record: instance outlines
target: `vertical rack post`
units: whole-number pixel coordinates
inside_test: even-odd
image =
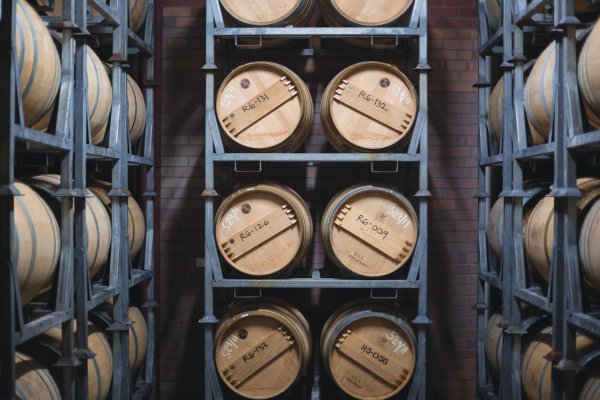
[[[419,152],[420,159],[419,164],[419,189],[416,195],[419,206],[419,232],[421,232],[421,240],[425,240],[423,253],[419,270],[418,311],[417,318],[413,321],[417,326],[418,351],[416,371],[420,380],[418,399],[427,400],[426,360],[427,346],[427,328],[432,322],[429,318],[427,309],[428,269],[428,205],[431,194],[428,188],[428,83],[428,73],[432,70],[428,63],[427,10],[427,0],[422,0],[419,24],[419,63],[416,69],[419,73],[419,113],[425,122],[422,126],[420,137]]]
[[[147,352],[143,374],[141,378],[143,384],[151,384],[155,378],[156,339],[155,330],[155,311],[157,304],[155,297],[155,226],[156,186],[155,188],[156,171],[155,164],[156,160],[155,153],[155,96],[156,78],[155,73],[156,53],[146,60],[145,71],[145,90],[146,106],[149,111],[146,123],[143,154],[145,158],[152,159],[152,164],[146,170],[145,192],[144,196],[146,204],[145,208],[146,214],[146,232],[144,262],[144,270],[152,273],[146,284],[143,308],[147,310],[146,315],[147,333]],[[146,21],[144,42],[151,44],[152,49],[156,52],[154,34],[155,22],[155,0],[149,0]]]
[[[87,96],[86,55],[87,11],[87,3],[84,1],[74,2],[74,21],[81,33],[77,36],[75,48],[75,79],[74,102],[74,145],[75,149],[74,164],[74,222],[75,226],[74,249],[75,280],[76,296],[76,315],[77,319],[76,338],[77,348],[76,355],[83,361],[77,370],[77,398],[88,399],[88,379],[87,360],[95,356],[88,348],[88,281],[86,227],[85,214],[86,210],[85,189],[86,165],[85,148],[87,133]]]
[[[128,317],[129,287],[129,274],[130,262],[128,236],[128,161],[129,139],[127,117],[128,109],[126,89],[126,74],[123,69],[123,65],[127,62],[128,25],[128,1],[120,0],[111,0],[111,6],[121,24],[113,30],[113,54],[110,59],[112,66],[113,101],[111,113],[109,146],[117,151],[118,157],[113,167],[112,174],[112,188],[109,193],[112,206],[112,220],[111,281],[111,286],[118,287],[118,294],[114,297],[113,306],[112,342],[113,346],[113,364],[112,397],[116,399],[130,398],[131,393],[129,367],[128,348],[129,326],[131,322]]]
[[[66,142],[71,143],[71,150],[61,156],[60,190],[54,195],[60,200],[61,208],[61,245],[59,267],[59,278],[56,293],[56,310],[67,312],[70,318],[62,324],[61,347],[61,358],[56,362],[56,366],[61,368],[62,381],[61,394],[64,399],[73,398],[77,388],[74,384],[78,373],[77,367],[81,365],[75,350],[75,336],[73,319],[76,315],[74,308],[74,290],[76,286],[75,269],[75,205],[74,198],[77,194],[73,184],[75,155],[77,140],[74,134],[74,115],[80,94],[75,92],[75,64],[76,40],[74,34],[78,19],[75,0],[63,1],[62,18],[63,32],[62,30],[61,84],[58,101],[58,110],[55,135],[64,138]],[[84,343],[83,348],[88,348]]]
[[[568,87],[576,84],[576,52],[575,27],[579,22],[574,16],[574,6],[572,1],[555,0],[554,9],[554,26],[559,37],[556,42],[556,74],[557,81],[554,114],[554,132],[556,143],[554,170],[554,185],[550,195],[554,197],[554,231],[555,243],[552,263],[553,321],[552,345],[555,356],[552,361],[554,369],[552,377],[552,400],[569,400],[575,392],[575,375],[577,369],[575,342],[575,330],[568,325],[569,301],[580,288],[578,276],[575,271],[579,268],[577,244],[577,200],[581,193],[576,185],[576,163],[568,148],[570,137],[582,130],[576,128],[567,113],[574,112],[579,113],[579,105],[576,88]]]
[[[515,194],[513,184],[513,149],[514,123],[513,100],[513,60],[512,13],[513,5],[512,1],[505,0],[502,4],[503,51],[501,68],[503,72],[504,84],[502,136],[502,191],[499,196],[504,198],[504,222],[502,263],[503,301],[503,324],[505,328],[503,332],[503,366],[500,384],[501,391],[500,395],[503,400],[517,400],[521,398],[520,375],[520,311],[512,290],[514,283],[514,259],[514,222],[513,218]]]
[[[477,291],[477,303],[475,307],[477,314],[477,355],[476,360],[477,378],[476,391],[490,392],[494,390],[488,382],[485,352],[485,336],[489,315],[489,283],[482,279],[481,273],[489,272],[489,263],[486,232],[488,220],[489,198],[488,188],[490,167],[481,164],[482,160],[487,157],[489,152],[486,110],[489,92],[488,57],[478,53],[478,80],[474,85],[478,91],[478,190],[477,194],[478,212],[478,268]],[[485,1],[479,0],[478,5],[479,25],[478,45],[484,44],[488,39],[488,26],[485,11]]]
[[[214,21],[213,10],[214,4],[208,0],[206,7],[206,63],[203,68],[206,74],[205,115],[205,189],[202,195],[205,202],[205,223],[204,230],[205,238],[213,236],[214,197],[218,196],[214,186],[214,171],[213,156],[214,152],[209,115],[214,111],[214,74],[218,69],[215,64]],[[204,325],[204,380],[205,400],[222,398],[213,356],[214,352],[213,325],[218,322],[214,314],[213,303],[213,268],[220,268],[213,264],[214,258],[209,256],[214,251],[210,247],[210,241],[205,240],[204,303],[204,315],[201,321]]]
[[[0,125],[3,133],[0,137],[0,222],[0,278],[0,399],[5,400],[12,399],[15,391],[15,304],[14,269],[11,250],[13,221],[13,201],[16,191],[13,185],[14,179],[14,145],[16,82],[16,72],[13,68],[14,46],[14,35],[16,24],[16,5],[15,0],[5,0],[0,3]]]

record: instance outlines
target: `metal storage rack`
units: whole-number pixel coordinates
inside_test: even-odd
[[[428,73],[431,69],[428,64],[427,35],[427,0],[415,0],[409,24],[405,27],[380,27],[374,28],[352,27],[337,28],[327,27],[225,27],[219,0],[206,0],[206,63],[203,68],[206,73],[205,122],[205,189],[202,195],[205,201],[205,234],[204,316],[199,322],[204,324],[204,369],[205,399],[224,399],[214,360],[214,328],[218,322],[214,309],[214,288],[254,288],[258,290],[274,288],[391,289],[416,291],[418,300],[417,316],[413,321],[417,330],[418,354],[415,374],[410,385],[405,391],[408,399],[426,399],[426,329],[431,322],[427,314],[427,251],[428,201],[431,196],[428,187]],[[382,280],[348,278],[323,278],[318,269],[311,269],[306,276],[275,279],[230,279],[224,277],[215,241],[213,220],[215,199],[218,195],[215,189],[215,165],[226,163],[237,165],[238,162],[275,163],[304,163],[311,165],[322,163],[369,163],[390,162],[407,166],[412,164],[418,167],[418,190],[413,196],[418,203],[419,227],[417,246],[410,262],[405,268],[409,269],[407,278]],[[298,39],[315,39],[317,45],[310,48],[292,52],[296,56],[316,57],[323,53],[318,45],[322,39],[383,36],[394,38],[396,46],[400,43],[414,41],[418,48],[418,63],[414,70],[418,75],[419,111],[409,148],[402,153],[238,153],[225,151],[214,107],[215,93],[215,75],[219,68],[215,63],[215,39],[232,41],[237,48],[238,38],[258,38],[259,43],[266,37]],[[314,400],[320,399],[318,370],[311,378],[307,396]],[[263,51],[269,55],[282,53],[269,49]],[[319,358],[316,352],[312,357]]]
[[[479,5],[480,27],[479,81],[474,85],[479,88],[479,229],[478,314],[477,377],[478,394],[481,398],[520,399],[525,397],[521,388],[521,338],[528,330],[523,327],[520,304],[526,304],[551,316],[553,331],[552,343],[553,351],[552,399],[571,399],[576,393],[575,373],[599,355],[595,351],[580,363],[575,354],[575,335],[578,330],[600,339],[600,318],[584,309],[578,254],[577,221],[577,199],[582,195],[576,186],[577,162],[591,152],[597,151],[600,140],[600,131],[584,132],[577,79],[576,28],[581,25],[574,13],[574,1],[566,0],[503,1],[502,25],[498,31],[489,35],[485,11],[486,1],[480,0]],[[555,241],[550,280],[547,291],[533,282],[524,256],[522,232],[524,191],[523,178],[541,162],[554,162],[553,183],[549,194],[555,201],[554,217]],[[524,106],[524,86],[526,70],[530,65],[525,55],[526,38],[529,33],[540,33],[556,40],[556,76],[554,113],[548,143],[534,145],[527,127]],[[499,393],[495,389],[487,365],[484,345],[486,328],[494,296],[501,298],[503,305],[503,367],[501,372]],[[494,155],[487,127],[487,109],[493,65],[492,54],[502,56],[501,70],[504,78],[502,150]],[[502,260],[496,263],[488,248],[486,234],[494,168],[500,168],[502,183],[500,198],[504,198],[504,227]],[[553,5],[553,20],[538,17],[547,5]]]
[[[47,134],[24,127],[14,48],[16,20],[16,0],[2,1],[0,33],[2,55],[0,109],[5,134],[1,135],[0,176],[0,218],[3,222],[0,238],[0,274],[2,285],[0,292],[0,339],[2,343],[0,366],[0,399],[13,398],[15,389],[15,347],[54,327],[62,326],[62,356],[56,364],[64,372],[60,385],[63,398],[87,399],[87,359],[94,355],[88,350],[87,337],[88,312],[109,299],[114,299],[111,325],[114,365],[112,398],[145,398],[152,390],[154,378],[155,343],[154,256],[154,200],[155,195],[154,132],[154,0],[149,0],[143,39],[129,29],[129,9],[127,0],[110,0],[110,6],[99,0],[63,0],[62,17],[43,17],[51,29],[59,29],[62,47],[62,72],[55,129]],[[11,247],[13,199],[19,195],[14,186],[15,144],[18,140],[37,150],[54,154],[61,163],[61,189],[54,195],[61,200],[61,253],[52,307],[41,316],[24,324],[18,283],[12,260]],[[112,166],[112,189],[109,194],[112,201],[112,239],[110,259],[107,264],[110,277],[107,284],[92,283],[88,273],[85,233],[86,169],[89,161],[104,162]],[[92,31],[112,39],[112,95],[111,118],[105,147],[89,145],[85,45]],[[127,117],[127,101],[124,68],[128,61],[128,54],[141,53],[144,66],[144,91],[148,111],[144,138],[136,151],[130,150]],[[145,365],[134,387],[130,384],[128,358],[128,338],[130,321],[128,317],[129,289],[144,283],[145,317],[148,328],[148,347]],[[136,168],[145,181],[146,232],[143,253],[137,266],[132,265],[127,236],[127,193],[129,166]],[[88,6],[95,10],[99,16],[88,17]],[[75,320],[80,328],[73,334]]]

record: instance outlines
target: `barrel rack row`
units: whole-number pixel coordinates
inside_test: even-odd
[[[62,382],[58,382],[63,399],[88,399],[87,360],[95,356],[88,348],[88,312],[112,299],[112,323],[108,329],[112,343],[113,360],[112,399],[146,398],[153,389],[155,370],[155,307],[154,269],[155,249],[154,232],[155,192],[154,144],[155,77],[154,36],[155,0],[148,0],[142,37],[129,29],[129,5],[127,0],[110,0],[109,4],[98,0],[62,0],[62,17],[42,17],[60,46],[62,68],[55,121],[46,134],[25,126],[15,43],[16,37],[17,0],[1,1],[0,28],[0,131],[0,240],[0,399],[15,399],[15,348],[55,327],[62,327],[62,356],[55,366],[61,370]],[[13,203],[20,195],[15,186],[15,165],[21,156],[41,156],[53,158],[60,167],[60,189],[55,194],[61,205],[61,229],[60,258],[49,302],[36,305],[36,310],[25,313],[22,308],[14,258]],[[110,278],[103,284],[91,281],[88,271],[85,212],[88,169],[94,162],[106,166],[112,175],[110,192],[112,240],[108,268]],[[93,37],[101,37],[112,46],[112,56],[107,60],[112,66],[112,104],[106,146],[90,145],[86,68],[86,43],[93,43]],[[134,385],[130,379],[128,355],[130,287],[139,289],[148,330],[148,351],[144,366]],[[127,116],[128,112],[125,69],[135,61],[144,73],[139,75],[148,109],[144,137],[133,149],[130,145]],[[128,238],[128,200],[130,185],[129,176],[136,176],[136,191],[143,195],[146,227],[145,242],[139,261],[134,265],[130,256]],[[54,0],[45,1],[47,7],[53,8]]]
[[[205,201],[204,235],[205,239],[204,316],[199,322],[204,325],[204,377],[205,399],[222,399],[228,397],[219,381],[214,358],[215,353],[214,330],[219,320],[215,314],[215,288],[229,288],[235,291],[254,290],[261,296],[263,289],[363,289],[372,292],[379,290],[408,291],[415,294],[418,302],[418,312],[413,321],[417,331],[418,353],[415,373],[405,392],[393,398],[426,399],[426,331],[430,321],[427,310],[427,251],[428,201],[431,196],[428,187],[428,71],[427,0],[415,0],[409,21],[402,27],[228,27],[224,22],[222,11],[218,0],[206,0],[206,62],[203,68],[206,74],[205,123],[205,189],[202,195]],[[225,269],[229,267],[220,260],[215,240],[214,221],[215,203],[219,195],[215,189],[215,167],[227,165],[235,172],[243,172],[240,166],[245,163],[258,167],[255,172],[262,171],[262,164],[303,164],[310,166],[332,163],[370,163],[372,172],[378,169],[378,165],[393,163],[398,168],[416,166],[418,170],[418,190],[413,196],[418,203],[419,229],[415,252],[406,267],[409,271],[406,279],[365,279],[321,276],[320,269],[307,268],[288,278],[228,278]],[[356,38],[391,38],[395,48],[415,44],[418,49],[418,60],[414,69],[418,77],[419,112],[410,144],[402,153],[249,153],[231,152],[224,147],[215,110],[216,75],[229,65],[227,58],[216,60],[215,45],[218,40],[226,50],[233,49],[228,55],[267,58],[271,56],[315,57],[330,55],[331,49],[321,48],[321,40]],[[248,50],[248,46],[239,44],[251,41],[259,46],[264,38],[309,39],[310,48],[256,49]],[[305,392],[307,398],[317,400],[321,398],[319,382],[326,379],[316,367]],[[383,50],[372,48],[360,52],[382,56]],[[318,346],[315,346],[314,359],[320,359]]]
[[[552,388],[552,399],[574,399],[577,393],[575,376],[577,371],[585,366],[578,363],[575,342],[576,333],[582,333],[600,339],[600,318],[584,305],[582,297],[583,278],[580,274],[577,238],[577,201],[582,195],[576,184],[578,163],[594,159],[600,144],[600,131],[584,131],[577,78],[577,51],[576,30],[583,24],[575,15],[575,2],[571,0],[505,0],[499,3],[501,12],[500,27],[494,31],[488,24],[486,8],[490,2],[479,0],[479,79],[475,84],[479,94],[478,246],[477,331],[477,381],[478,397],[488,399],[524,399],[521,378],[521,358],[527,329],[523,327],[523,306],[527,305],[549,316],[552,322]],[[547,168],[552,184],[549,195],[554,198],[554,250],[548,289],[544,290],[532,280],[523,247],[523,204],[526,197],[523,178]],[[536,58],[534,39],[541,39],[546,44],[556,40],[556,72],[554,90],[554,108],[548,143],[535,144],[528,130],[524,102],[525,75],[531,64],[529,58]],[[503,345],[501,374],[496,386],[485,353],[486,328],[490,316],[501,303],[503,308],[501,324]],[[500,239],[503,244],[500,261],[491,253],[486,233],[492,204],[496,197],[503,199],[503,235]],[[491,89],[499,76],[504,78],[502,102],[502,133],[500,143],[494,140],[488,128],[488,107]],[[552,6],[553,16],[543,14]]]

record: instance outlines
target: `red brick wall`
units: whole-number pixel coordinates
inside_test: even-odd
[[[471,399],[475,397],[475,315],[471,308],[475,301],[476,269],[476,203],[472,197],[476,188],[477,95],[470,85],[477,79],[476,52],[476,0],[430,0],[430,61],[433,71],[430,76],[430,183],[432,194],[430,221],[430,317],[433,321],[429,343],[429,393],[431,399]],[[204,75],[201,70],[203,63],[204,2],[199,0],[163,0],[164,23],[163,54],[161,234],[161,286],[160,369],[161,399],[201,398],[203,391],[202,359],[202,331],[197,322],[203,311],[203,270],[195,267],[196,258],[202,257],[203,202],[199,197],[203,189],[203,153]],[[334,61],[291,65],[309,83],[317,111],[320,93],[331,77],[341,68]],[[292,187],[304,186],[306,195],[314,204],[328,201],[319,197],[318,179],[332,179],[328,174],[310,169],[288,179]],[[317,117],[306,148],[318,152],[325,144]],[[311,262],[322,263],[323,255],[318,243],[311,255]]]

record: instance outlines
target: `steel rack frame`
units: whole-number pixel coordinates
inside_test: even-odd
[[[428,201],[431,196],[428,187],[428,73],[431,69],[428,64],[427,35],[427,0],[415,0],[409,25],[405,27],[365,28],[352,27],[342,28],[320,27],[251,28],[225,27],[218,0],[206,0],[206,62],[203,68],[206,74],[205,121],[205,189],[202,195],[205,201],[204,244],[205,263],[204,280],[204,316],[199,322],[204,325],[204,399],[224,399],[214,360],[214,327],[219,322],[214,311],[214,288],[254,288],[262,294],[262,288],[307,288],[368,289],[372,291],[378,289],[413,290],[417,291],[418,308],[416,317],[413,321],[417,328],[418,350],[416,370],[406,394],[408,399],[426,399],[426,330],[431,321],[427,314],[427,251]],[[379,162],[418,166],[418,191],[413,195],[418,202],[419,228],[417,247],[410,263],[407,279],[376,280],[351,278],[347,279],[322,277],[319,270],[311,270],[303,275],[282,279],[230,279],[224,277],[214,237],[213,222],[215,199],[218,195],[215,189],[215,165],[228,163],[238,169],[237,164],[243,162],[256,162],[261,172],[263,163],[297,163],[309,165],[324,163],[370,163],[372,173],[376,170]],[[394,38],[396,47],[401,41],[414,41],[418,47],[418,63],[415,70],[418,74],[419,96],[419,112],[410,145],[405,153],[380,153],[376,154],[342,153],[245,153],[227,152],[222,141],[214,107],[215,85],[215,75],[219,69],[215,63],[215,39],[231,40],[237,49],[239,38],[254,38],[259,48],[263,37],[278,37],[294,39],[315,39],[318,47],[321,39],[358,37],[373,38],[382,36]],[[320,396],[318,358],[315,354],[315,369],[307,395],[312,400],[318,400]],[[301,51],[297,55],[311,57],[320,55],[320,48],[312,48]]]
[[[16,346],[56,326],[62,325],[61,356],[56,365],[62,369],[61,393],[63,398],[87,399],[87,359],[93,356],[87,345],[88,312],[109,299],[114,299],[112,326],[114,369],[112,388],[113,398],[146,398],[153,388],[155,372],[155,331],[154,264],[155,246],[154,235],[155,179],[154,156],[154,104],[155,77],[154,38],[155,0],[148,0],[143,40],[129,29],[128,1],[112,0],[109,6],[97,0],[80,1],[72,0],[63,1],[62,17],[42,17],[51,28],[61,27],[62,69],[55,133],[43,133],[23,126],[23,117],[14,50],[16,18],[16,0],[3,1],[0,22],[0,48],[5,56],[0,75],[2,81],[0,101],[6,135],[2,135],[2,152],[0,160],[0,220],[13,221],[13,199],[18,199],[19,194],[14,185],[15,141],[22,141],[59,155],[61,162],[61,189],[53,195],[61,201],[61,252],[52,311],[28,323],[24,323],[15,267],[12,262],[11,245],[12,223],[2,223],[0,273],[3,277],[0,298],[0,336],[3,356],[0,360],[0,399],[13,399],[15,387],[14,355]],[[112,201],[112,234],[111,255],[107,267],[110,275],[107,285],[92,282],[88,273],[85,229],[86,170],[88,161],[106,162],[112,165],[112,189],[109,195]],[[98,31],[112,36],[113,96],[109,133],[106,147],[91,145],[87,104],[86,57],[85,45],[91,29],[108,25]],[[130,147],[127,118],[126,75],[123,68],[128,59],[128,52],[143,55],[144,79],[143,84],[147,105],[147,117],[144,137],[135,154]],[[144,284],[144,309],[148,332],[147,356],[134,388],[131,384],[128,361],[128,335],[131,322],[128,318],[129,288]],[[141,168],[144,188],[146,229],[144,248],[137,267],[132,265],[127,235],[128,170],[129,166]],[[101,15],[95,20],[87,18],[88,4]],[[74,334],[75,319],[80,327]]]
[[[2,357],[0,361],[0,399],[13,399],[15,390],[15,347],[53,327],[62,326],[62,341],[63,357],[60,365],[63,369],[63,383],[71,382],[79,361],[73,357],[75,344],[72,326],[74,312],[73,305],[74,243],[73,185],[71,179],[74,162],[72,107],[72,98],[74,90],[73,57],[74,42],[73,27],[65,27],[62,38],[62,53],[64,67],[61,74],[60,96],[54,134],[46,134],[24,127],[22,100],[18,83],[15,47],[16,29],[16,0],[2,2],[0,21],[0,38],[3,64],[0,70],[0,106],[4,133],[0,139],[2,143],[2,153],[0,157],[0,218],[3,222],[0,237],[0,273],[2,277],[2,287],[0,293],[0,339],[2,343]],[[51,304],[49,313],[25,323],[16,268],[14,263],[11,243],[13,235],[13,205],[20,195],[15,186],[14,170],[16,141],[33,143],[48,151],[57,152],[61,165],[60,189],[58,195],[61,205],[61,223],[65,228],[61,230],[61,253],[57,272],[58,278],[50,300]],[[63,384],[62,395],[66,398],[72,397],[71,384]]]
[[[598,151],[600,136],[598,131],[584,132],[577,80],[576,29],[580,24],[574,13],[574,2],[570,0],[535,0],[529,3],[522,0],[505,1],[503,12],[504,27],[494,40],[505,43],[502,49],[504,77],[512,79],[511,86],[505,83],[504,104],[504,127],[502,140],[513,145],[503,144],[503,156],[492,158],[484,150],[487,144],[486,116],[490,70],[489,59],[480,56],[480,103],[479,246],[478,327],[478,392],[481,398],[518,399],[523,398],[520,379],[521,336],[528,331],[521,326],[520,303],[531,306],[551,316],[553,331],[552,344],[553,350],[552,399],[568,400],[576,393],[575,373],[598,357],[595,353],[583,359],[578,359],[575,350],[575,337],[578,330],[600,339],[600,318],[584,309],[583,305],[577,241],[577,199],[582,195],[576,185],[578,160],[588,152]],[[533,281],[524,253],[522,232],[523,216],[523,176],[540,160],[554,162],[553,183],[549,195],[555,199],[554,215],[555,243],[548,288],[545,292]],[[534,145],[527,127],[524,108],[524,77],[529,64],[524,54],[525,34],[541,27],[547,30],[556,41],[556,78],[554,110],[548,143]],[[487,273],[490,263],[485,233],[488,221],[490,177],[484,167],[497,164],[502,158],[502,169],[505,225],[503,261],[502,279],[492,280]],[[485,334],[491,303],[490,285],[500,289],[504,303],[503,328],[504,347],[501,385],[512,389],[496,391],[487,370],[484,346]],[[484,2],[480,2],[480,40],[488,37]],[[548,3],[554,6],[552,22],[536,17]]]

